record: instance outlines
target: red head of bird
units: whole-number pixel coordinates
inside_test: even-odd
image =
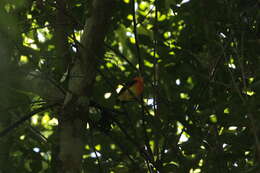
[[[142,94],[144,87],[144,81],[142,77],[135,77],[131,82],[121,89],[118,95],[119,95],[118,98],[121,101],[129,101],[134,99],[135,98],[136,98]]]

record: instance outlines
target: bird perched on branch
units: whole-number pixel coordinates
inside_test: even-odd
[[[144,87],[144,81],[142,77],[134,77],[133,80],[128,83],[122,88],[118,94],[118,100],[122,102],[131,101],[135,100],[137,98],[142,94]]]
[[[89,104],[89,106],[90,106],[100,111],[101,115],[101,117],[97,122],[93,121],[92,120],[92,125],[98,128],[102,131],[105,132],[109,132],[110,128],[111,130],[111,125],[114,124],[115,116],[121,114],[126,114],[123,112],[121,112],[117,110],[108,108],[103,106],[96,102],[91,100]],[[142,77],[134,77],[133,80],[128,83],[122,88],[118,94],[117,100],[123,102],[132,101],[139,97],[142,93],[144,88],[144,82]]]

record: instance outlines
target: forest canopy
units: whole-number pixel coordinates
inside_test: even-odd
[[[217,0],[213,1],[199,0],[94,0],[0,0],[0,99],[0,172],[41,173],[49,172],[72,173],[216,173],[234,172],[255,173],[260,171],[260,144],[259,139],[260,107],[260,67],[260,0]],[[136,96],[129,91],[133,99],[124,103],[118,99],[118,90],[139,75],[144,81],[144,91]]]

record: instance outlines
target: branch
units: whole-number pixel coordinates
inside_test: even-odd
[[[29,113],[28,115],[24,116],[20,119],[8,127],[2,131],[0,133],[0,137],[2,137],[9,133],[10,132],[14,129],[16,128],[24,122],[30,118],[34,115],[41,112],[46,110],[47,109],[53,108],[54,107],[59,105],[56,103],[54,104],[48,105],[35,110]]]

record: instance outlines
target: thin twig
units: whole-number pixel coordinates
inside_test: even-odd
[[[144,76],[144,71],[143,59],[141,58],[139,44],[139,40],[137,32],[137,23],[136,19],[135,4],[136,3],[135,0],[132,0],[132,6],[133,24],[133,30],[135,39],[135,43],[137,55],[138,60],[139,64],[139,72],[140,76]],[[147,129],[146,124],[147,121],[146,121],[144,104],[143,99],[143,95],[142,93],[140,99],[141,97],[140,103],[141,101],[142,117],[142,124],[143,130],[145,141],[145,145],[149,153],[150,156],[153,160],[153,154],[150,146],[149,141],[148,135],[146,129]],[[149,169],[148,169],[149,171],[151,170]]]
[[[130,134],[127,134],[129,133],[125,130],[120,122],[113,118],[113,120],[117,125],[129,141],[138,149],[140,154],[142,155],[144,159],[150,163],[156,168],[156,166],[153,160],[148,154],[145,149],[146,148],[142,148],[138,145],[140,144],[133,139],[135,138],[132,138]]]

